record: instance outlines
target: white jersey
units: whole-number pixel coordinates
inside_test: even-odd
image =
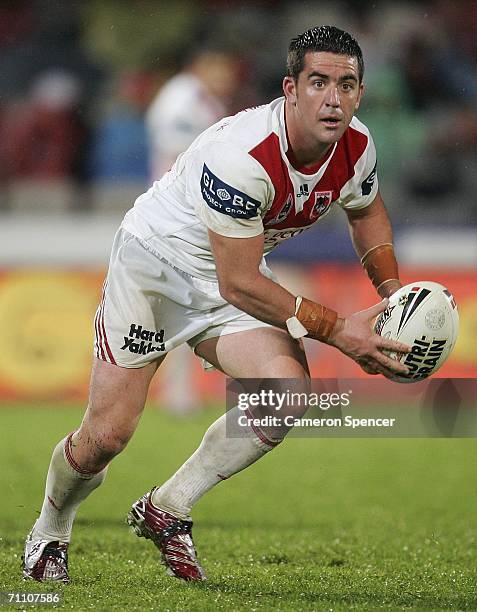
[[[375,197],[378,189],[375,148],[368,130],[357,118],[353,118],[346,132],[316,167],[296,169],[287,156],[288,145],[284,115],[285,100],[281,98],[266,105],[244,111],[220,121],[202,133],[178,159],[170,171],[147,192],[137,199],[134,206],[126,215],[122,226],[179,269],[206,280],[217,280],[215,264],[208,236],[208,228],[221,235],[242,238],[265,234],[264,256],[284,240],[302,233],[336,206],[346,209],[360,209],[369,205]]]
[[[149,107],[146,117],[146,124],[150,142],[151,156],[151,171],[154,178],[159,178],[168,171],[179,154],[186,150],[196,137],[214,123],[224,116],[226,110],[224,105],[219,98],[208,92],[198,77],[191,73],[183,72],[171,78],[161,89]]]

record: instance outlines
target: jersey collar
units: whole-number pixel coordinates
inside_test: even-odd
[[[310,178],[315,177],[318,181],[322,177],[332,158],[337,148],[338,142],[333,145],[327,153],[318,163],[311,167],[307,168],[299,166],[292,151],[289,147],[289,143],[286,126],[285,115],[285,98],[281,98],[281,103],[277,109],[277,131],[279,138],[281,155],[289,170],[302,176]]]

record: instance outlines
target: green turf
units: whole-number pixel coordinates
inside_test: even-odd
[[[292,439],[245,472],[220,485],[199,502],[194,511],[196,545],[210,580],[195,586],[165,576],[152,544],[134,536],[123,523],[131,502],[152,485],[166,479],[196,446],[214,413],[209,411],[183,420],[148,409],[128,449],[113,464],[105,484],[86,501],[79,512],[70,553],[71,585],[61,588],[65,608],[107,610],[316,610],[477,609],[476,496],[477,445],[474,440],[418,439],[405,440],[327,439]],[[0,590],[45,591],[52,587],[24,582],[19,578],[23,539],[40,507],[45,473],[53,444],[77,425],[82,413],[76,408],[20,407],[0,409],[0,493]]]

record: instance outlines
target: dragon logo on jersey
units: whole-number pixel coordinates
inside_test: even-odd
[[[243,192],[225,183],[219,178],[204,164],[200,184],[202,196],[207,205],[215,211],[236,218],[249,219],[256,216],[261,203]]]
[[[323,215],[329,208],[331,204],[332,200],[332,191],[325,191],[321,192],[315,192],[315,201],[310,213],[310,220],[314,221],[319,217]]]
[[[377,167],[377,160],[376,162],[373,169],[366,179],[362,182],[361,187],[362,196],[363,195],[368,195],[371,193],[374,182],[376,177]]]
[[[277,215],[267,222],[267,226],[270,225],[275,225],[284,221],[287,217],[292,207],[293,203],[293,198],[291,193],[289,193],[287,198],[284,204]]]

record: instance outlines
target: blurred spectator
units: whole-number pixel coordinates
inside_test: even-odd
[[[237,56],[223,50],[203,48],[195,53],[184,69],[166,83],[161,89],[149,108],[147,115],[147,125],[151,149],[151,175],[154,180],[159,179],[172,165],[179,154],[184,151],[199,134],[229,112],[231,100],[240,84],[240,64]]]
[[[81,90],[80,82],[71,74],[60,71],[50,71],[41,75],[34,81],[27,99],[20,105],[14,104],[6,111],[0,148],[3,170],[6,180],[13,180],[26,178],[50,181],[57,179],[68,179],[79,180],[83,178],[83,159],[87,135],[87,129],[79,109]]]
[[[476,175],[471,169],[477,166],[477,112],[475,108],[463,106],[434,121],[433,129],[429,131],[426,146],[419,159],[416,159],[408,177],[408,186],[414,196],[422,198],[421,204],[434,208],[439,204],[459,219],[461,223],[477,221],[477,209],[474,204],[477,184]],[[449,196],[455,202],[465,202],[472,205],[449,207]]]
[[[436,49],[434,65],[436,80],[443,84],[441,89],[450,103],[459,106],[466,103],[475,105],[477,100],[477,3],[473,0],[460,0],[456,2],[446,2],[442,0],[437,0],[435,8],[435,18],[440,27],[440,35],[435,45]]]
[[[150,102],[156,86],[155,78],[151,74],[140,71],[129,71],[119,75],[115,83],[112,102],[104,117],[100,120],[92,141],[91,155],[89,164],[91,177],[95,180],[105,181],[122,180],[134,180],[141,181],[146,185],[149,177],[148,164],[149,155],[144,114]]]
[[[433,61],[435,55],[435,51],[429,41],[421,36],[415,35],[407,40],[403,47],[403,55],[401,61],[401,70],[409,95],[409,101],[411,105],[415,110],[420,111],[426,110],[434,104],[439,103],[442,92],[443,86],[440,79],[436,77],[436,67]]]

